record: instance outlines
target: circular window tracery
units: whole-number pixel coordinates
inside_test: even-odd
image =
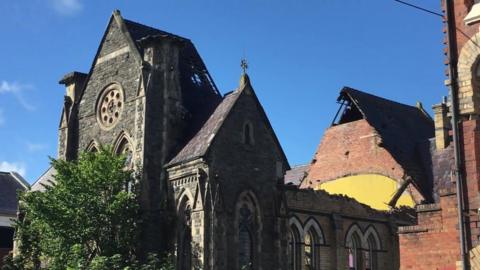
[[[123,90],[122,90],[121,86],[116,83],[111,84],[105,88],[99,98],[97,105],[97,119],[101,126],[107,129],[112,128],[118,121],[120,117],[123,110],[124,104]]]

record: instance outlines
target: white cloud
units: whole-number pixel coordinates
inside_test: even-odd
[[[31,111],[35,110],[35,107],[30,104],[30,103],[26,101],[23,95],[24,90],[27,90],[35,88],[32,85],[28,84],[21,84],[17,82],[10,82],[3,80],[0,83],[0,94],[5,94],[9,93],[14,95],[22,106],[27,110]]]
[[[35,143],[27,142],[26,145],[28,151],[31,152],[35,152],[43,150],[47,148],[47,145],[39,143]]]
[[[0,126],[4,125],[6,120],[5,121],[5,117],[2,109],[0,109]]]
[[[21,91],[25,86],[20,84],[16,82],[11,83],[6,81],[1,81],[0,86],[0,93],[17,93]]]
[[[51,2],[55,11],[61,15],[66,15],[66,16],[75,14],[79,12],[83,9],[83,7],[80,1],[81,0],[51,0]]]
[[[18,163],[14,162],[12,163],[5,161],[0,161],[0,171],[9,172],[13,171],[16,172],[24,177],[25,177],[26,173],[26,167],[24,163]]]

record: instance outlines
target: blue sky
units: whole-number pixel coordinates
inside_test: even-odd
[[[420,100],[428,110],[446,94],[448,90],[444,87],[443,40],[441,18],[424,13],[389,0],[200,0],[155,0],[149,1],[99,0],[1,0],[0,8],[0,170],[18,170],[31,183],[49,166],[48,156],[56,157],[58,126],[64,91],[58,81],[65,73],[75,70],[87,73],[113,9],[120,9],[123,17],[189,38],[194,42],[221,92],[225,93],[236,88],[241,72],[240,59],[245,55],[248,60],[250,78],[286,153],[291,165],[306,163],[311,159],[324,131],[330,124],[337,109],[336,98],[342,86],[349,86],[404,103],[413,105]],[[439,0],[413,1],[437,12],[441,10]]]

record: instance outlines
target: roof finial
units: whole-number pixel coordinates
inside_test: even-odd
[[[243,74],[246,74],[246,70],[248,69],[248,64],[246,59],[244,58],[241,59],[241,63],[240,67],[241,65],[243,72]]]

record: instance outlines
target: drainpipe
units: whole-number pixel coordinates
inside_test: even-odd
[[[461,250],[462,266],[462,270],[468,270],[469,266],[468,255],[466,251],[464,212],[463,187],[462,189],[463,182],[462,167],[461,152],[459,136],[459,130],[458,125],[460,120],[459,119],[458,96],[456,67],[457,63],[456,55],[455,38],[456,26],[453,16],[453,5],[452,0],[445,0],[445,19],[447,23],[447,27],[446,31],[448,40],[449,75],[450,80],[449,87],[450,96],[451,96],[452,121],[453,141],[455,161],[455,171],[454,175],[456,183],[457,202],[460,245]]]

